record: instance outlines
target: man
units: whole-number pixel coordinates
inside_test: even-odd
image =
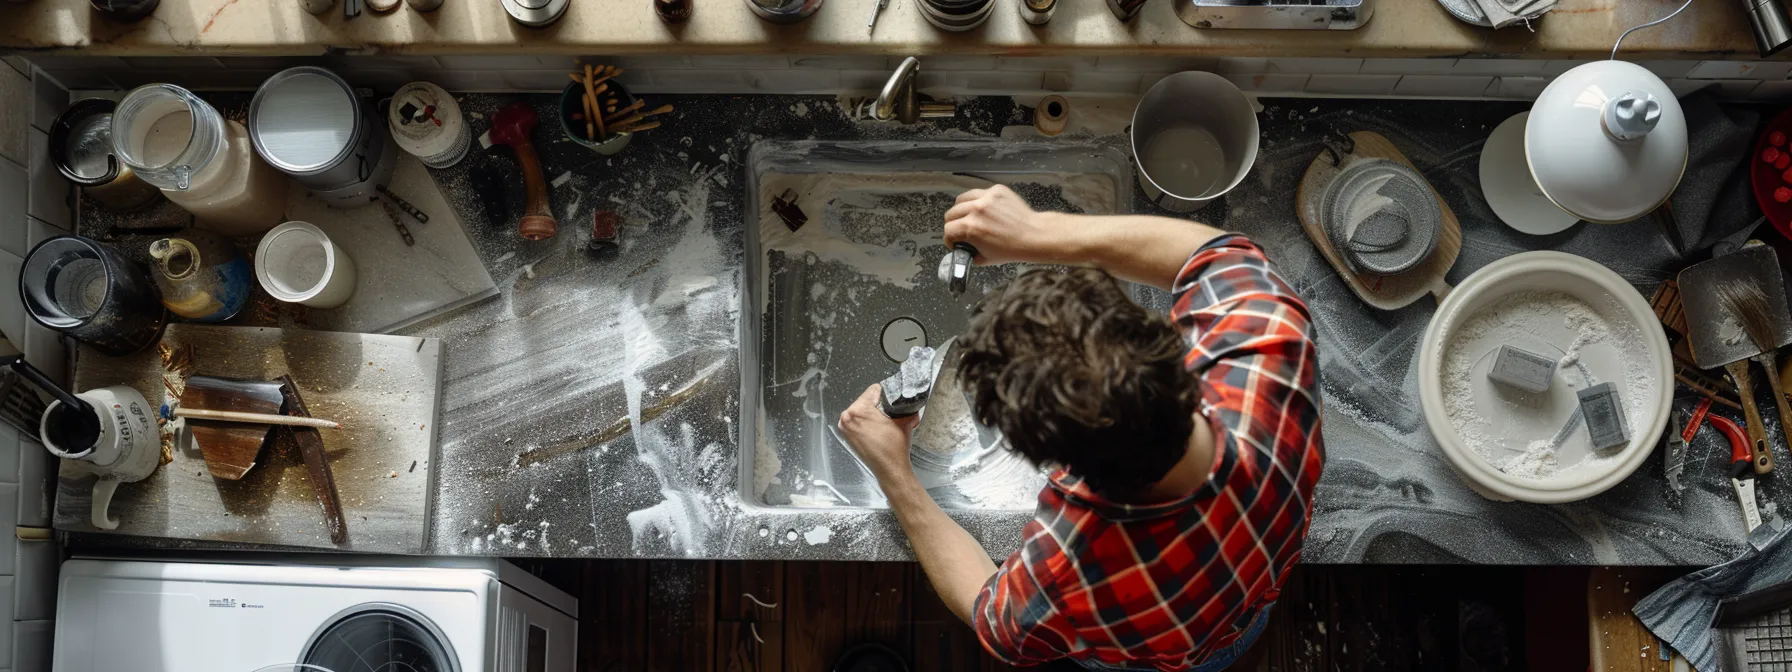
[[[1035,212],[1006,186],[963,193],[945,216],[946,242],[968,241],[979,249],[979,263],[1038,262],[1086,268],[1030,271],[983,299],[960,342],[959,372],[979,420],[1002,430],[1013,450],[1039,464],[1055,464],[1021,548],[998,569],[971,536],[943,513],[916,480],[907,454],[914,420],[891,421],[878,410],[876,385],[840,416],[841,431],[877,477],[929,578],[947,606],[973,627],[988,652],[1013,665],[1035,665],[1066,657],[1092,670],[1218,670],[1236,660],[1260,633],[1283,580],[1298,558],[1323,460],[1315,353],[1307,310],[1255,245],[1242,237],[1183,220],[1142,216],[1097,217]],[[1169,320],[1134,305],[1111,275],[1172,290],[1176,304]]]

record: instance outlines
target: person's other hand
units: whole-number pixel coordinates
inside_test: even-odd
[[[909,458],[911,432],[918,423],[918,416],[896,419],[888,418],[877,405],[881,394],[881,387],[874,383],[850,406],[840,415],[839,426],[843,436],[881,484],[894,475],[904,473],[912,474]]]
[[[978,249],[978,263],[1035,262],[1063,262],[1071,254],[1065,232],[1056,213],[1035,212],[1022,198],[1007,186],[998,184],[986,189],[969,190],[957,197],[956,204],[945,213],[945,242],[948,247],[959,241],[967,242]]]

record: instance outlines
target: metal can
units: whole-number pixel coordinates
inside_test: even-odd
[[[344,80],[324,68],[301,66],[282,71],[267,79],[256,93],[249,109],[249,133],[256,152],[270,165],[294,178],[331,207],[357,207],[374,201],[378,188],[389,183],[397,157],[390,134],[374,113]]]
[[[394,94],[388,107],[387,122],[391,134],[399,147],[420,159],[428,167],[442,169],[455,165],[465,156],[471,144],[471,133],[458,104],[451,94],[437,85],[427,82],[413,82],[402,87]]]

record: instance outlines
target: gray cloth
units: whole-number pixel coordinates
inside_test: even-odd
[[[1719,668],[1712,627],[1719,601],[1792,580],[1792,544],[1786,543],[1791,528],[1777,521],[1758,527],[1750,537],[1750,544],[1739,557],[1725,563],[1693,572],[1664,586],[1637,603],[1632,611],[1651,632],[1674,648],[1699,672],[1717,672]]]
[[[1760,114],[1740,106],[1720,106],[1709,92],[1699,91],[1680,99],[1689,134],[1689,154],[1685,174],[1670,199],[1673,241],[1683,256],[1708,248],[1721,240],[1752,228],[1762,215],[1750,188],[1749,163]]]

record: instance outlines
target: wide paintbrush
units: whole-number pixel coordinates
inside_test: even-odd
[[[1792,409],[1782,387],[1776,357],[1777,344],[1772,315],[1773,308],[1766,294],[1757,283],[1745,280],[1735,280],[1716,284],[1715,293],[1723,306],[1738,322],[1749,339],[1761,352],[1749,358],[1762,366],[1767,375],[1780,418],[1782,430],[1788,444],[1788,449],[1792,451],[1792,431],[1787,431],[1786,421],[1792,417]],[[1764,473],[1772,469],[1772,457],[1763,440],[1759,443],[1760,449],[1754,459],[1757,473]],[[1739,390],[1745,395],[1753,390]]]

